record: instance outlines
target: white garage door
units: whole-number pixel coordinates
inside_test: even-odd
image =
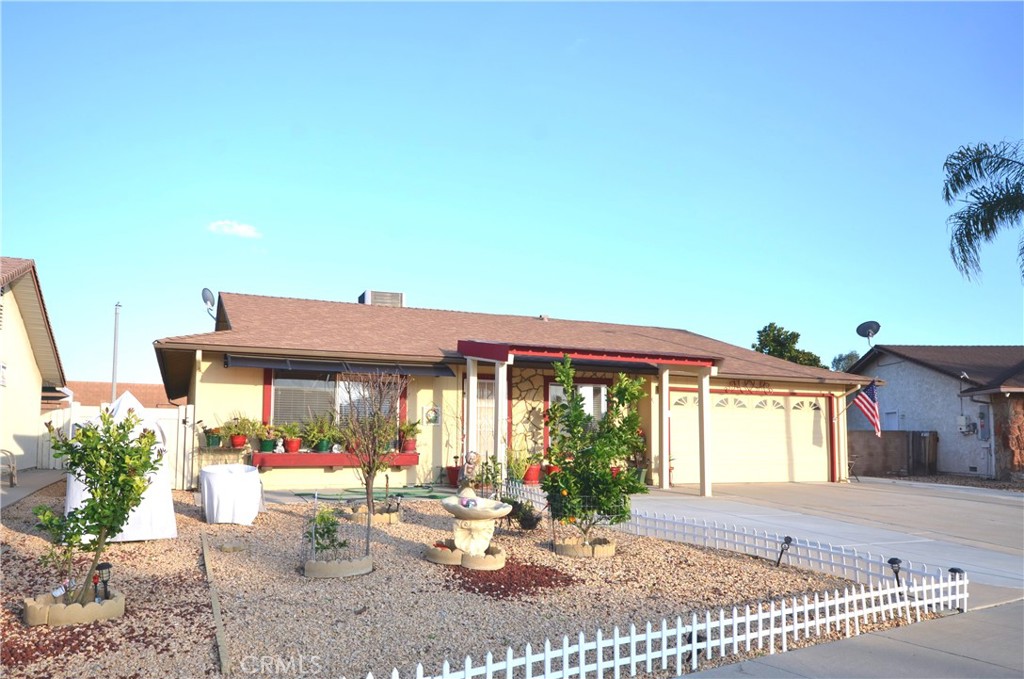
[[[828,426],[825,397],[728,394],[711,394],[711,430],[709,440],[712,463],[712,482],[827,482],[829,475]],[[670,449],[671,483],[676,484],[700,483],[698,441],[697,394],[682,393],[673,395]]]

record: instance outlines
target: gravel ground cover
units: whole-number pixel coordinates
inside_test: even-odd
[[[983,478],[968,475],[952,474],[937,474],[922,476],[897,475],[877,478],[894,479],[906,481],[952,485],[1018,492],[1024,493],[1024,479],[1003,481]]]
[[[201,555],[201,536],[205,533],[210,549],[208,567],[219,597],[234,675],[315,675],[333,677],[389,676],[392,667],[409,677],[421,661],[427,673],[438,672],[445,657],[459,665],[466,655],[503,654],[508,646],[559,644],[563,634],[621,629],[704,610],[846,587],[848,581],[751,557],[607,531],[600,534],[618,540],[619,556],[605,560],[575,560],[554,555],[549,549],[550,529],[524,532],[499,528],[494,538],[508,552],[509,564],[499,573],[476,573],[430,563],[421,558],[425,546],[451,536],[451,518],[436,500],[403,502],[403,523],[373,529],[374,572],[346,580],[306,579],[300,574],[302,526],[312,513],[312,504],[268,504],[253,526],[206,525],[192,493],[174,491],[179,539],[112,545],[105,557],[115,566],[111,585],[128,595],[124,619],[63,628],[27,628],[20,622],[21,598],[49,590],[58,577],[35,562],[48,545],[35,527],[31,507],[44,502],[57,506],[63,502],[63,484],[55,484],[5,510],[2,522],[3,557],[2,660],[4,677],[194,677],[219,673],[210,592]],[[351,556],[361,555],[366,527],[342,521]]]

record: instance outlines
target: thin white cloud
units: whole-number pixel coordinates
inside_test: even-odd
[[[208,230],[214,233],[218,233],[236,237],[256,239],[262,238],[262,234],[253,226],[230,220],[220,220],[212,223],[208,226]]]

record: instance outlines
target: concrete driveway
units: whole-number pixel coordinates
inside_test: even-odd
[[[633,497],[633,505],[638,509],[724,523],[840,545],[888,557],[893,556],[939,568],[962,567],[970,577],[968,613],[722,666],[687,676],[715,678],[758,677],[766,679],[811,677],[880,679],[898,676],[926,679],[977,677],[1024,677],[1024,657],[1020,645],[1024,621],[1024,494],[971,488],[865,478],[849,484],[724,484],[714,486],[714,498],[700,498],[695,487],[685,487]]]
[[[715,484],[713,498],[700,498],[695,487],[682,487],[633,497],[633,506],[638,509],[707,520],[829,543],[944,569],[959,567],[966,571],[972,583],[1024,591],[1024,493],[865,478],[848,484]]]

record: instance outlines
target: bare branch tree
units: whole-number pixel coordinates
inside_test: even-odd
[[[396,446],[398,431],[399,402],[410,381],[408,376],[382,372],[343,376],[344,392],[339,422],[347,431],[350,442],[349,452],[355,455],[364,482],[368,514],[365,553],[370,555],[370,534],[374,509],[373,489],[375,476],[390,467],[395,456],[399,452]]]

